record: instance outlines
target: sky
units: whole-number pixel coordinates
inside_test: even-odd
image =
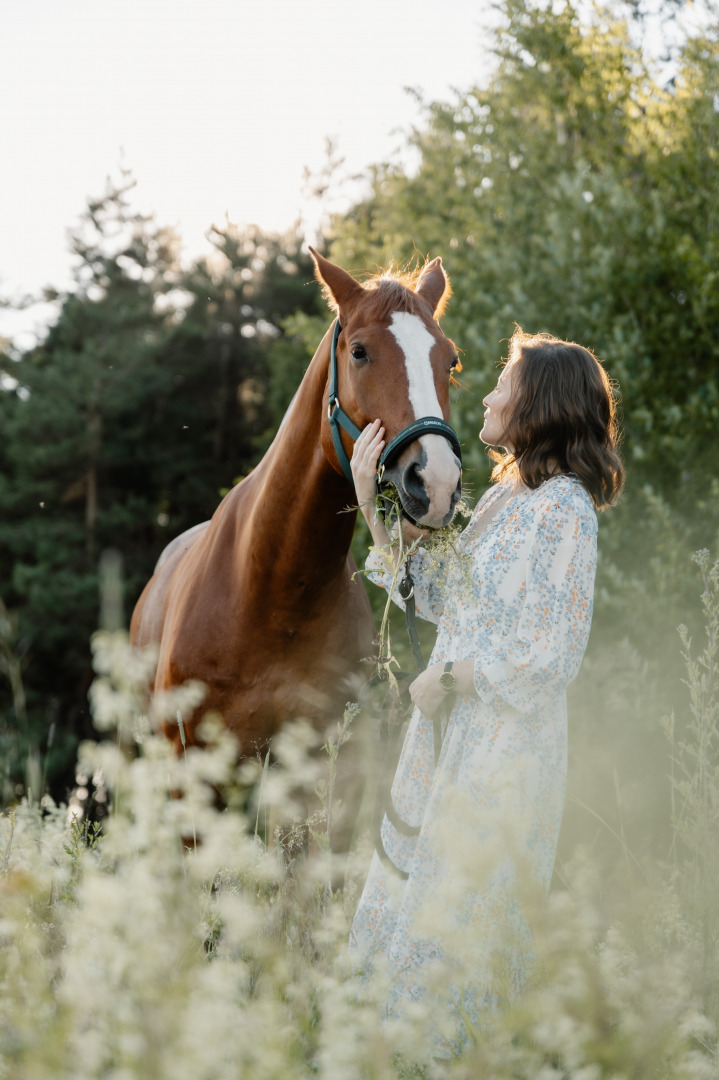
[[[4,299],[69,286],[71,262],[66,231],[77,222],[89,197],[103,194],[107,176],[118,177],[120,164],[130,169],[137,181],[133,205],[181,231],[187,257],[208,250],[204,235],[213,222],[255,223],[268,230],[284,230],[305,213],[303,171],[319,172],[324,164],[327,137],[334,139],[348,175],[404,153],[404,133],[422,121],[421,108],[406,87],[418,89],[427,101],[452,99],[455,91],[483,81],[489,65],[485,27],[490,17],[490,0],[240,0],[3,0],[0,41],[0,195],[0,297]],[[22,347],[52,314],[42,305],[20,314],[0,311],[0,336],[11,337]],[[334,208],[342,210],[340,189]]]

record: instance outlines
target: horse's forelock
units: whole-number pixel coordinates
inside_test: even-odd
[[[392,282],[400,284],[410,291],[415,291],[429,260],[421,264],[401,266],[392,262],[375,274],[368,277],[363,283],[370,286],[385,282]]]
[[[363,287],[373,294],[373,315],[380,321],[388,320],[394,312],[405,312],[413,314],[426,314],[427,304],[413,290],[411,284],[406,284],[407,280],[413,280],[410,275],[390,276],[385,274],[376,277],[365,283]]]

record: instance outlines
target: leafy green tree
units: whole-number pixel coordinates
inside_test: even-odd
[[[465,389],[453,403],[453,419],[463,438],[468,483],[478,496],[489,479],[486,457],[475,436],[482,424],[482,399],[497,378],[497,363],[516,322],[529,332],[547,331],[592,347],[621,386],[628,488],[619,507],[602,519],[594,630],[578,689],[576,711],[586,722],[581,790],[593,792],[599,774],[604,775],[609,818],[620,831],[609,745],[624,769],[632,762],[644,777],[665,775],[665,750],[658,736],[656,719],[680,694],[681,672],[675,656],[674,626],[696,617],[696,572],[689,557],[696,548],[715,547],[719,531],[719,478],[716,436],[719,413],[719,289],[717,279],[719,160],[719,27],[707,19],[704,30],[677,42],[670,69],[641,53],[635,23],[619,16],[628,7],[502,0],[492,64],[476,86],[447,102],[426,105],[426,121],[408,139],[418,167],[410,173],[395,165],[374,167],[370,195],[333,224],[333,256],[347,265],[371,269],[388,261],[442,254],[455,292],[442,326],[463,350]],[[661,817],[659,784],[652,790],[636,781],[630,797],[646,806],[646,820]],[[586,702],[604,702],[600,716]],[[603,733],[599,760],[596,731]]]
[[[480,398],[491,382],[501,341],[510,335],[515,321],[532,331],[546,330],[581,341],[597,350],[624,388],[625,442],[635,484],[647,482],[667,491],[675,480],[678,460],[695,473],[699,484],[681,489],[695,499],[717,419],[719,357],[716,270],[717,218],[718,46],[711,34],[685,42],[671,86],[662,87],[611,6],[596,7],[590,22],[580,17],[579,7],[569,3],[560,8],[510,0],[502,5],[507,20],[495,43],[496,66],[488,80],[450,103],[428,106],[427,124],[410,139],[421,160],[412,176],[393,168],[377,167],[371,197],[353,209],[345,223],[336,222],[336,254],[366,266],[419,252],[444,255],[456,292],[445,323],[468,356],[463,381],[472,392],[457,403],[464,427],[476,430],[482,409]]]
[[[168,539],[212,515],[224,491],[254,466],[291,395],[283,368],[305,364],[303,349],[286,342],[281,323],[297,307],[316,310],[318,290],[304,286],[312,274],[298,235],[276,236],[229,225],[211,232],[216,254],[185,269],[179,262],[177,237],[130,209],[131,180],[126,179],[90,205],[73,237],[77,277],[44,341],[6,367],[18,384],[16,391],[0,393],[3,433],[0,493],[0,596],[9,612],[3,623],[7,671],[0,687],[0,745],[9,775],[21,781],[24,761],[41,757],[53,790],[70,781],[75,744],[88,728],[86,692],[90,676],[89,639],[99,620],[98,565],[103,551],[116,548],[124,559],[127,615]],[[20,718],[9,675],[21,661],[26,693],[24,716]]]
[[[211,259],[198,261],[187,274],[184,285],[193,298],[181,329],[173,340],[173,348],[179,346],[195,357],[213,355],[219,366],[218,418],[213,445],[215,455],[226,456],[242,434],[247,441],[242,449],[243,472],[249,471],[270,441],[307,367],[306,349],[298,337],[290,318],[316,316],[324,307],[314,280],[313,264],[297,228],[280,235],[266,232],[255,226],[239,227],[228,223],[222,228],[213,228],[209,235],[215,251]],[[245,421],[240,429],[236,423],[238,406]]]

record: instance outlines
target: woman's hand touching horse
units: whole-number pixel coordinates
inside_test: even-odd
[[[362,431],[355,444],[350,462],[359,506],[366,519],[370,515],[374,518],[376,489],[375,481],[378,459],[385,445],[384,437],[385,429],[377,418]]]
[[[364,428],[354,446],[352,457],[350,462],[358,505],[370,529],[374,543],[378,546],[385,547],[391,545],[392,539],[385,526],[376,513],[376,480],[377,464],[385,444],[385,429],[380,420],[378,418]],[[431,531],[420,529],[403,519],[401,525],[405,545],[418,538],[422,539],[431,535]]]
[[[376,514],[376,479],[377,463],[385,443],[384,436],[385,430],[380,420],[377,419],[363,429],[355,444],[350,464],[354,482],[358,505],[369,527],[375,546],[384,547],[391,545],[391,538],[383,522]]]

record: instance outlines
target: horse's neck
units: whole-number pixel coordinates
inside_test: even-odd
[[[325,567],[329,575],[342,572],[352,538],[356,514],[344,511],[354,503],[354,492],[345,479],[329,465],[321,445],[322,419],[326,407],[325,394],[329,367],[330,337],[329,332],[320,344],[271,446],[255,471],[252,544],[264,543],[298,576],[317,571],[317,567]]]

